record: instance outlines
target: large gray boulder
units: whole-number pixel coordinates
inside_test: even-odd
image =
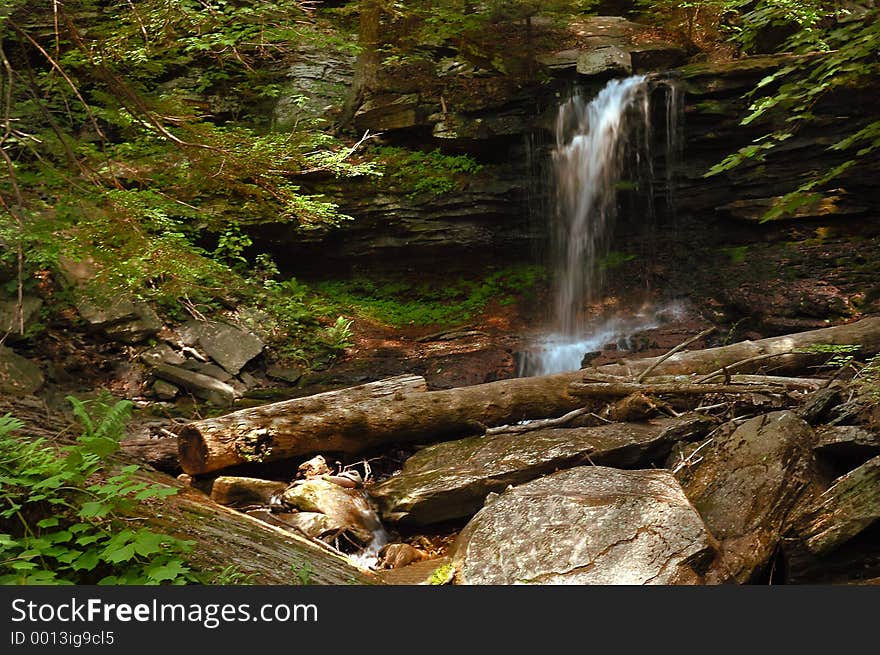
[[[695,465],[681,468],[678,475],[688,497],[699,512],[711,532],[720,542],[720,556],[707,575],[710,580],[748,583],[763,573],[779,544],[786,527],[789,515],[804,495],[810,492],[815,475],[815,461],[812,449],[815,437],[812,427],[791,411],[777,411],[750,419],[739,425],[722,426],[709,445],[701,451],[701,458]]]
[[[97,264],[89,259],[78,261],[62,257],[59,261],[59,269],[66,283],[71,289],[75,306],[79,314],[93,329],[102,331],[109,339],[129,344],[139,343],[156,334],[162,327],[162,322],[154,310],[148,304],[117,293],[95,282],[99,269]]]
[[[640,467],[664,457],[676,441],[702,438],[716,423],[710,418],[695,414],[673,419],[661,419],[643,423],[617,423],[593,427],[544,429],[518,434],[503,433],[490,436],[482,436],[441,443],[421,450],[406,461],[402,471],[370,489],[385,519],[416,524],[429,524],[473,515],[478,511],[489,493],[502,491],[509,485],[520,484],[556,470],[588,463],[620,467]]]
[[[659,470],[627,471],[603,467],[583,466],[559,472],[506,491],[491,502],[475,516],[459,535],[451,551],[456,584],[700,584],[702,565],[713,556],[713,539],[672,474]]]
[[[226,323],[202,321],[191,321],[183,327],[183,341],[200,345],[204,353],[216,362],[231,375],[237,375],[246,364],[263,351],[264,343],[260,338],[248,331]]]

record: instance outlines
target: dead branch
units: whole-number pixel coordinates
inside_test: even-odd
[[[671,356],[682,350],[692,343],[714,332],[716,328],[713,326],[701,332],[697,335],[687,340],[675,347],[659,358],[650,366],[641,373],[636,379],[636,383],[641,383],[654,369]]]
[[[500,434],[518,434],[546,428],[556,427],[560,427],[565,425],[575,418],[592,413],[590,408],[578,408],[560,417],[548,419],[534,420],[522,425],[505,425],[486,429],[485,435],[488,436]]]

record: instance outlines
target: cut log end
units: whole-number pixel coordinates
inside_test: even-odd
[[[205,464],[208,458],[208,449],[206,443],[197,427],[193,425],[185,425],[178,435],[178,455],[179,463],[184,472],[192,475],[201,473],[205,471]]]

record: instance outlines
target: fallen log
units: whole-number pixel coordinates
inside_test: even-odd
[[[167,473],[176,474],[180,472],[180,468],[178,460],[178,447],[177,438],[135,438],[125,439],[120,442],[121,450],[138,460],[146,463],[157,469]]]
[[[728,377],[724,384],[739,384],[777,387],[781,390],[800,391],[816,391],[823,388],[830,382],[826,379],[777,376],[769,375],[741,375],[737,374]],[[648,378],[643,384],[650,384],[684,382],[688,382],[705,386],[703,382],[699,380],[680,375],[678,376],[661,376]],[[603,380],[584,379],[585,382],[602,381],[610,382],[619,381],[623,382],[630,381],[625,378],[607,378]]]
[[[750,384],[709,384],[675,383],[642,384],[631,382],[607,383],[586,383],[572,382],[569,388],[571,393],[578,396],[616,396],[621,397],[636,393],[641,393],[657,395],[666,394],[699,395],[715,393],[724,394],[749,393],[779,393],[784,392],[785,388]]]
[[[185,426],[178,436],[178,455],[182,469],[189,474],[205,473],[248,462],[284,459],[301,454],[336,450],[326,443],[322,429],[335,431],[335,424],[326,425],[326,420],[343,420],[352,413],[352,408],[376,399],[401,398],[406,394],[422,394],[428,386],[422,376],[403,375],[358,386],[241,410],[220,417],[198,421]],[[348,426],[353,436],[359,435],[369,427],[361,421]],[[295,443],[288,443],[287,435],[293,435]]]
[[[486,428],[525,420],[556,417],[585,406],[584,397],[571,392],[570,383],[582,381],[589,374],[633,376],[651,367],[656,375],[713,372],[721,366],[767,352],[789,353],[773,361],[796,369],[814,361],[815,355],[791,352],[813,344],[859,344],[864,354],[880,351],[880,318],[869,318],[847,325],[698,351],[675,353],[657,366],[656,358],[627,361],[586,370],[539,377],[510,379],[466,387],[426,392],[404,386],[396,391],[387,391],[388,382],[377,382],[371,392],[364,391],[369,385],[248,409],[187,424],[179,434],[179,460],[185,473],[203,474],[250,461],[271,461],[324,452],[356,453],[385,443],[428,442],[485,433]],[[714,385],[700,384],[700,393],[711,393]],[[765,391],[755,385],[748,385],[747,392]]]
[[[557,416],[584,406],[584,402],[567,391],[574,374],[566,373],[549,376],[520,378],[446,390],[412,393],[402,392],[355,401],[341,391],[332,396],[326,394],[244,410],[223,416],[187,424],[179,434],[179,460],[184,471],[191,474],[206,473],[249,461],[272,461],[321,452],[357,453],[370,447],[386,443],[427,442],[484,433],[487,427],[529,419]]]
[[[869,317],[849,324],[752,341],[748,341],[700,350],[679,352],[669,357],[653,369],[654,375],[673,374],[713,373],[726,366],[737,364],[736,371],[740,373],[750,373],[769,367],[776,373],[798,372],[817,358],[826,359],[830,356],[796,351],[822,344],[839,345],[859,345],[861,355],[868,355],[880,351],[880,317]],[[597,367],[599,372],[612,375],[635,377],[655,364],[659,357],[641,359],[623,359],[618,362]],[[778,357],[755,360],[740,364],[746,360],[763,355],[778,355]]]

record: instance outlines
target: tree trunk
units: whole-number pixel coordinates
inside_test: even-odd
[[[365,395],[362,390],[371,385],[245,410],[188,424],[179,435],[181,466],[187,473],[202,474],[249,461],[270,461],[325,452],[356,453],[384,443],[428,442],[483,433],[487,427],[513,423],[521,420],[554,417],[584,406],[590,401],[571,392],[571,382],[581,383],[593,372],[633,376],[653,365],[657,357],[568,373],[528,378],[518,378],[447,390],[413,393],[408,388]],[[788,353],[811,344],[860,344],[865,354],[880,351],[880,318],[870,318],[848,325],[692,352],[681,352],[667,359],[654,369],[659,374],[706,373],[760,354]],[[815,355],[793,354],[774,359],[772,364],[794,369],[812,361]],[[746,366],[753,370],[768,363],[764,360]],[[703,385],[708,393],[713,387]]]
[[[363,102],[367,94],[378,86],[378,75],[380,64],[379,48],[381,43],[381,28],[382,6],[380,0],[362,0],[359,22],[359,36],[358,40],[360,51],[355,65],[354,76],[336,126],[337,133],[343,131],[351,124],[358,109]]]

